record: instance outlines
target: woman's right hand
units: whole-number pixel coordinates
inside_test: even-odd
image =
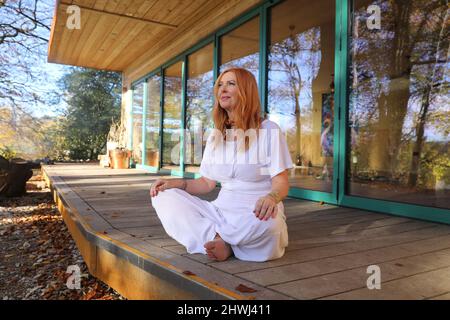
[[[155,197],[158,193],[160,191],[164,191],[164,190],[176,187],[176,184],[174,180],[160,179],[158,179],[151,185],[150,190],[150,195],[151,197]]]

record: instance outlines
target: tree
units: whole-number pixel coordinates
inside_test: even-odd
[[[214,123],[212,117],[212,111],[214,102],[213,91],[213,87],[214,83],[212,70],[207,71],[205,69],[203,72],[189,77],[187,82],[186,117],[186,126],[188,133],[185,137],[185,163],[192,165],[200,165],[204,149],[206,145],[206,141],[203,141],[204,134],[209,129],[214,127]],[[197,152],[198,145],[196,146],[199,140],[203,152]]]
[[[45,74],[36,66],[46,62],[46,52],[50,31],[53,2],[49,0],[1,0],[0,5],[0,79],[0,106],[12,108],[15,114],[22,113],[32,114],[31,110],[36,107],[36,103],[44,101],[45,94],[40,94],[35,85],[45,81]]]
[[[396,179],[402,165],[399,160],[400,151],[409,148],[407,134],[408,120],[414,100],[420,105],[427,104],[427,87],[423,83],[428,83],[433,69],[426,66],[443,62],[433,60],[439,35],[443,25],[442,20],[447,10],[446,1],[438,0],[425,1],[421,0],[382,0],[375,2],[381,7],[383,22],[381,30],[370,30],[365,27],[367,15],[365,6],[356,8],[354,34],[351,44],[353,67],[353,87],[351,95],[359,100],[352,107],[354,113],[357,113],[365,132],[371,137],[367,142],[369,158],[367,166],[378,174],[392,180]],[[426,119],[422,114],[428,112],[426,105],[419,116],[423,125]],[[411,166],[413,171],[417,171],[417,162]],[[446,52],[446,45],[442,42],[441,50]],[[415,156],[420,153],[420,148],[416,147]],[[415,178],[411,177],[410,184],[414,185]],[[417,133],[423,132],[419,125]],[[419,80],[423,76],[426,81]],[[423,87],[418,91],[418,86]]]
[[[96,159],[105,147],[110,124],[112,119],[115,120],[120,117],[120,99],[121,77],[119,73],[80,68],[72,68],[70,73],[66,74],[61,80],[60,84],[64,92],[64,97],[68,105],[68,109],[65,115],[65,119],[62,124],[60,133],[64,139],[62,147],[68,151],[69,158],[74,159]]]
[[[413,187],[432,185],[433,176],[428,169],[434,160],[426,157],[446,143],[445,127],[448,127],[448,112],[446,94],[448,90],[448,77],[444,76],[448,68],[448,1],[440,0],[380,0],[375,2],[382,10],[382,28],[378,30],[369,30],[366,26],[367,13],[366,6],[355,8],[353,37],[350,44],[352,55],[352,89],[350,93],[350,119],[357,118],[359,123],[358,146],[354,149],[360,156],[358,163],[361,171],[369,171],[389,181]],[[432,143],[426,139],[442,140],[438,143]]]
[[[28,159],[42,158],[50,155],[54,145],[53,141],[48,134],[48,128],[54,125],[55,120],[49,117],[44,117],[37,120],[25,113],[14,113],[14,109],[2,107],[0,107],[0,117],[2,120],[0,123],[0,154],[14,154],[14,157],[18,157]]]
[[[52,144],[45,136],[43,128],[54,121],[50,119],[41,119],[37,113],[44,108],[49,109],[49,97],[54,97],[54,93],[49,92],[48,76],[42,67],[47,63],[47,49],[54,4],[54,0],[0,0],[0,133],[0,148],[9,148],[20,157],[27,158],[34,158],[48,155]],[[41,144],[46,138],[48,143]]]
[[[308,106],[301,106],[300,99],[301,94],[307,94],[312,104],[312,84],[314,80],[318,75],[319,71],[321,56],[321,35],[319,27],[315,27],[300,33],[294,32],[294,26],[289,26],[290,31],[290,35],[283,40],[273,44],[270,49],[269,62],[269,67],[273,75],[273,79],[269,79],[273,87],[270,94],[273,101],[272,105],[279,105],[292,106],[294,110],[290,111],[295,115],[295,152],[296,162],[306,161],[302,158],[306,152],[302,150],[302,128],[304,131],[308,121],[303,122],[302,117],[307,118],[309,110]]]
[[[437,100],[442,97],[448,97],[448,83],[445,84],[444,75],[448,67],[446,67],[448,57],[447,54],[449,43],[448,36],[449,30],[445,27],[448,20],[448,10],[436,10],[428,22],[428,28],[426,28],[426,41],[417,44],[418,50],[415,58],[418,71],[417,69],[415,76],[415,83],[413,83],[411,93],[412,98],[419,100],[420,109],[415,120],[415,126],[416,140],[413,147],[411,164],[408,182],[408,186],[415,187],[418,181],[420,166],[420,161],[423,156],[423,151],[426,138],[425,135],[425,128],[429,124],[428,118],[432,115],[445,110]],[[442,117],[443,122],[448,124],[448,118]],[[428,162],[432,162],[430,158]]]

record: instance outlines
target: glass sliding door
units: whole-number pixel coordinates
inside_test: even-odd
[[[145,165],[157,168],[159,165],[159,148],[160,126],[160,119],[161,115],[160,108],[161,76],[159,73],[147,79],[147,91],[148,89],[147,98],[146,121],[146,131],[145,150],[146,154],[145,161]]]
[[[133,93],[132,110],[132,155],[133,161],[137,164],[142,164],[142,133],[143,111],[143,92],[144,84],[140,83],[134,87]]]
[[[164,94],[163,117],[162,157],[162,168],[170,170],[180,171],[180,140],[182,124],[181,115],[182,117],[182,72],[183,64],[181,61],[172,65],[164,70]]]
[[[246,69],[254,75],[259,85],[259,82],[259,17],[255,17],[237,28],[220,37],[220,72],[232,67],[241,67]]]
[[[350,54],[349,71],[349,117],[347,157],[347,176],[346,195],[440,208],[450,209],[450,97],[448,93],[450,85],[448,54],[449,46],[448,1],[426,0],[394,1],[370,1],[354,0],[353,5],[353,17],[349,48]]]
[[[188,69],[186,103],[186,130],[185,141],[186,145],[185,150],[185,172],[197,173],[202,159],[203,153],[206,143],[202,137],[206,137],[205,133],[208,129],[213,128],[212,112],[214,100],[213,88],[214,84],[213,73],[213,44],[209,44],[188,56]]]
[[[270,9],[270,38],[268,54],[268,93],[267,98],[269,119],[279,124],[286,136],[294,167],[290,173],[290,183],[292,187],[331,193],[333,189],[334,163],[334,81],[335,37],[335,0],[318,0],[313,2],[304,0],[286,0]]]

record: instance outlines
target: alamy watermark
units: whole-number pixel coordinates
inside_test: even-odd
[[[370,30],[380,30],[381,28],[381,11],[380,6],[376,5],[369,5],[366,12],[370,14],[366,21],[367,28]]]
[[[81,289],[81,271],[79,266],[77,265],[71,265],[67,267],[66,273],[70,274],[70,275],[67,280],[66,283],[67,288],[72,290],[75,289]]]
[[[205,131],[200,128],[192,131],[188,130],[179,130],[172,132],[170,140],[178,143],[172,147],[170,154],[171,162],[175,164],[180,164],[180,149],[182,145],[181,132],[183,132],[184,144],[184,156],[186,164],[191,164],[193,159],[195,163],[200,163],[203,159],[204,165],[219,165],[232,163],[250,165],[261,165],[260,171],[261,175],[269,175],[268,168],[273,161],[275,161],[281,157],[280,152],[283,152],[280,145],[282,142],[281,137],[282,133],[280,129],[276,128],[268,129],[264,128],[258,129],[249,129],[245,131],[241,129],[227,129],[224,136],[221,131],[214,129],[209,129]],[[203,141],[207,142],[207,149],[203,150]],[[245,147],[248,140],[249,148]]]
[[[75,5],[71,5],[67,7],[66,12],[68,15],[66,22],[66,27],[71,30],[76,29],[78,30],[81,29],[81,18],[80,7],[79,7]]]
[[[379,266],[377,265],[371,265],[367,267],[367,274],[370,274],[366,282],[367,288],[370,290],[376,289],[379,290],[381,289],[381,270]]]

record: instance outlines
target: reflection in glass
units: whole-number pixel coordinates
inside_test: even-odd
[[[290,173],[290,185],[294,187],[330,192],[332,191],[333,169],[333,158],[334,82],[333,78],[334,68],[334,44],[335,26],[334,17],[335,13],[334,0],[319,0],[314,2],[293,0],[287,0],[278,5],[271,10],[271,35],[269,53],[268,92],[268,104],[269,118],[279,124],[286,136],[291,156],[295,166]]]
[[[138,164],[142,164],[142,131],[143,109],[143,82],[135,87],[133,91],[132,112],[132,157],[134,162]]]
[[[221,64],[220,68],[220,72],[232,67],[242,67],[253,73],[253,74],[259,84],[259,17],[255,17],[249,21],[220,38],[220,60]]]
[[[351,59],[350,68],[350,92],[349,103],[350,137],[347,192],[352,195],[445,208],[450,208],[450,164],[449,135],[450,111],[448,60],[449,42],[448,8],[447,1],[426,0],[396,1],[359,1],[354,1],[353,31],[350,46]],[[367,12],[369,4],[379,12],[379,24],[376,14]]]
[[[154,167],[158,167],[159,163],[159,146],[160,124],[160,94],[161,78],[160,74],[157,74],[148,79],[147,83],[148,91],[147,97],[146,132],[146,151],[145,164]]]
[[[185,171],[190,172],[198,172],[206,142],[203,139],[206,130],[213,127],[212,112],[213,102],[214,104],[213,87],[214,83],[213,76],[213,45],[211,44],[188,56],[188,72],[187,87],[186,110],[186,138],[185,159],[186,167]]]
[[[163,118],[163,135],[162,139],[163,143],[163,149],[162,168],[173,170],[180,170],[180,144],[181,125],[182,89],[182,62],[178,62],[164,70],[164,95]]]

